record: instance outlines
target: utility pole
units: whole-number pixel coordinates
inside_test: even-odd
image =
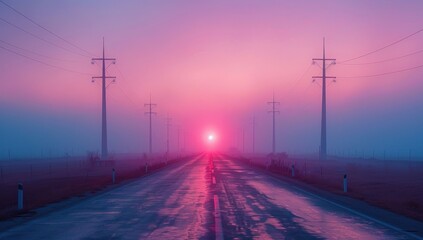
[[[243,138],[242,142],[243,146],[243,152],[245,155],[245,129],[243,128],[242,130]]]
[[[178,126],[177,129],[177,151],[179,154],[180,150],[180,126]]]
[[[167,118],[166,118],[167,134],[167,154],[169,154],[170,148],[170,144],[169,140],[170,136],[170,132],[171,122],[172,118],[169,117],[169,113]]]
[[[186,131],[184,128],[183,133],[183,152],[186,152]]]
[[[272,105],[272,110],[267,112],[272,113],[273,117],[273,128],[272,145],[272,154],[274,155],[276,151],[275,152],[276,146],[275,141],[276,143],[275,128],[275,117],[276,113],[280,113],[278,112],[280,111],[276,110],[276,105],[278,105],[281,103],[275,101],[274,94],[273,95],[273,100],[270,102],[267,103]]]
[[[97,61],[102,61],[102,76],[100,76],[92,77],[92,82],[95,82],[96,79],[101,79],[102,81],[102,135],[101,154],[101,158],[103,159],[107,159],[108,155],[107,133],[107,124],[106,103],[106,89],[110,84],[115,82],[116,77],[114,76],[106,76],[106,61],[111,61],[114,65],[116,60],[115,58],[106,58],[105,56],[104,37],[103,39],[103,48],[102,57],[100,58],[92,58],[92,64],[94,64],[96,60]],[[106,79],[112,79],[112,83],[106,84]]]
[[[152,108],[158,105],[152,103],[151,98],[151,94],[150,96],[150,102],[143,105],[149,107],[149,110],[144,113],[149,115],[149,153],[152,154],[152,115],[158,114],[157,113],[152,111]]]
[[[326,79],[332,79],[335,81],[336,77],[330,76],[326,76],[326,71],[328,67],[332,64],[335,64],[336,59],[330,58],[326,58],[325,53],[325,40],[323,37],[323,57],[321,58],[313,58],[313,64],[315,64],[315,61],[322,61],[322,76],[312,76],[314,82],[316,78],[322,78],[322,105],[321,126],[321,139],[319,155],[320,159],[326,159],[327,155],[327,149],[326,128]],[[327,67],[326,61],[332,61]]]
[[[254,155],[255,152],[255,116],[253,116],[252,127],[252,151]]]

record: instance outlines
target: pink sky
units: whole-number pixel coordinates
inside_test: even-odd
[[[155,126],[155,150],[163,151],[165,144],[165,117],[169,113],[173,119],[173,125],[179,125],[186,132],[187,148],[204,149],[203,134],[211,129],[218,134],[220,148],[240,147],[241,131],[245,128],[249,149],[251,149],[251,119],[254,114],[257,120],[257,150],[264,152],[270,151],[271,121],[266,102],[271,100],[272,92],[281,103],[277,126],[279,151],[298,152],[314,152],[318,150],[320,126],[320,85],[311,83],[311,76],[321,73],[316,65],[310,66],[312,57],[321,57],[322,37],[327,39],[327,55],[340,61],[374,50],[422,28],[421,1],[330,1],[86,1],[30,1],[6,2],[62,37],[95,54],[100,55],[102,36],[106,38],[106,55],[118,58],[116,66],[110,66],[109,73],[117,76],[117,83],[108,87],[109,149],[118,152],[138,152],[147,150],[147,119],[143,113],[150,94],[158,105]],[[58,70],[12,54],[0,49],[0,67],[3,79],[0,89],[0,106],[4,115],[0,121],[2,136],[0,148],[3,157],[8,148],[23,154],[38,154],[41,149],[55,148],[58,153],[75,149],[80,152],[99,149],[100,135],[100,86],[90,82],[91,76]],[[408,154],[409,150],[422,149],[423,126],[422,68],[409,72],[373,78],[339,78],[337,83],[328,85],[328,152],[351,151],[390,151],[394,154]],[[100,74],[100,67],[90,64],[90,59],[58,49],[0,22],[1,40],[56,58],[56,60],[30,55],[45,62],[84,73]],[[330,67],[329,74],[337,76],[360,76],[396,70],[423,64],[422,53],[396,61],[361,66],[337,65]],[[365,63],[398,56],[423,49],[423,33],[390,48],[354,62]],[[0,14],[3,18],[59,45],[71,48],[67,44],[53,37],[1,5]],[[175,126],[171,135],[177,135]]]

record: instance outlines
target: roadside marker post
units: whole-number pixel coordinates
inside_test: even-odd
[[[18,210],[23,210],[23,187],[22,183],[18,183]]]
[[[348,189],[347,174],[344,174],[343,183],[343,190],[345,193],[349,190]]]
[[[112,183],[115,184],[115,168],[113,168],[112,171]]]

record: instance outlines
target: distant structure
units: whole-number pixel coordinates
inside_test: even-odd
[[[243,153],[245,153],[245,130],[243,127],[242,132],[242,136],[243,134],[242,140],[243,138],[242,142],[243,148]]]
[[[177,131],[177,151],[179,154],[180,150],[180,128],[181,128],[178,124]]]
[[[158,114],[157,113],[152,111],[152,108],[157,106],[157,104],[152,103],[151,98],[151,94],[150,96],[150,102],[146,104],[143,105],[146,106],[150,109],[144,113],[150,116],[149,117],[149,153],[152,154],[152,115]]]
[[[167,135],[167,141],[166,139],[167,149],[166,147],[167,151],[167,154],[169,154],[170,148],[170,132],[171,122],[172,118],[169,117],[169,113],[166,119]]]
[[[253,116],[252,123],[252,152],[254,155],[255,151],[255,116]]]
[[[327,155],[327,149],[326,128],[326,79],[332,79],[335,81],[336,77],[330,76],[326,76],[326,70],[331,64],[335,64],[336,59],[330,58],[326,58],[325,53],[325,40],[323,37],[323,57],[321,58],[313,58],[312,60],[314,65],[316,61],[322,61],[322,76],[313,76],[313,81],[318,78],[322,78],[322,105],[321,126],[321,141],[320,145],[319,154],[320,159],[326,159]],[[327,67],[326,61],[332,61]]]
[[[187,128],[184,128],[182,133],[183,135],[183,150],[186,152],[187,137],[188,133],[186,129]]]
[[[276,113],[280,113],[278,112],[280,111],[276,110],[276,105],[279,105],[280,103],[281,102],[277,102],[276,103],[275,98],[273,93],[273,100],[270,102],[267,103],[272,105],[272,110],[271,110],[267,112],[272,113],[273,121],[273,127],[272,144],[272,151],[273,155],[275,154],[276,150],[276,140],[275,123],[275,117]]]
[[[102,135],[101,154],[101,158],[103,159],[107,159],[108,157],[108,153],[107,132],[107,123],[106,102],[106,88],[110,85],[106,83],[106,79],[112,79],[112,83],[114,83],[117,77],[113,76],[106,76],[106,61],[112,61],[113,64],[115,64],[116,60],[115,58],[106,58],[105,56],[104,37],[103,40],[103,50],[102,57],[100,58],[92,58],[92,64],[94,64],[96,60],[97,61],[102,61],[102,76],[98,76],[92,77],[92,82],[95,82],[96,79],[101,79],[102,81]]]

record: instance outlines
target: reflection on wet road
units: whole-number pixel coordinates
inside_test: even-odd
[[[206,154],[196,158],[171,165],[160,171],[123,186],[81,201],[77,204],[37,217],[18,226],[6,230],[0,233],[0,239],[224,239],[413,239],[408,235],[384,226],[379,223],[360,216],[272,177],[231,160],[216,157],[212,162]]]
[[[220,198],[220,206],[225,239],[264,239],[268,238],[273,239],[410,239],[411,237],[351,213],[346,210],[298,189],[268,175],[262,174],[229,160],[221,159],[215,161],[217,187]]]
[[[37,218],[19,226],[0,233],[0,239],[198,239],[202,238],[207,239],[214,238],[214,229],[209,229],[213,224],[213,199],[210,195],[210,180],[207,162],[195,159],[182,163],[173,164],[159,172],[95,197],[84,200],[78,204]]]

